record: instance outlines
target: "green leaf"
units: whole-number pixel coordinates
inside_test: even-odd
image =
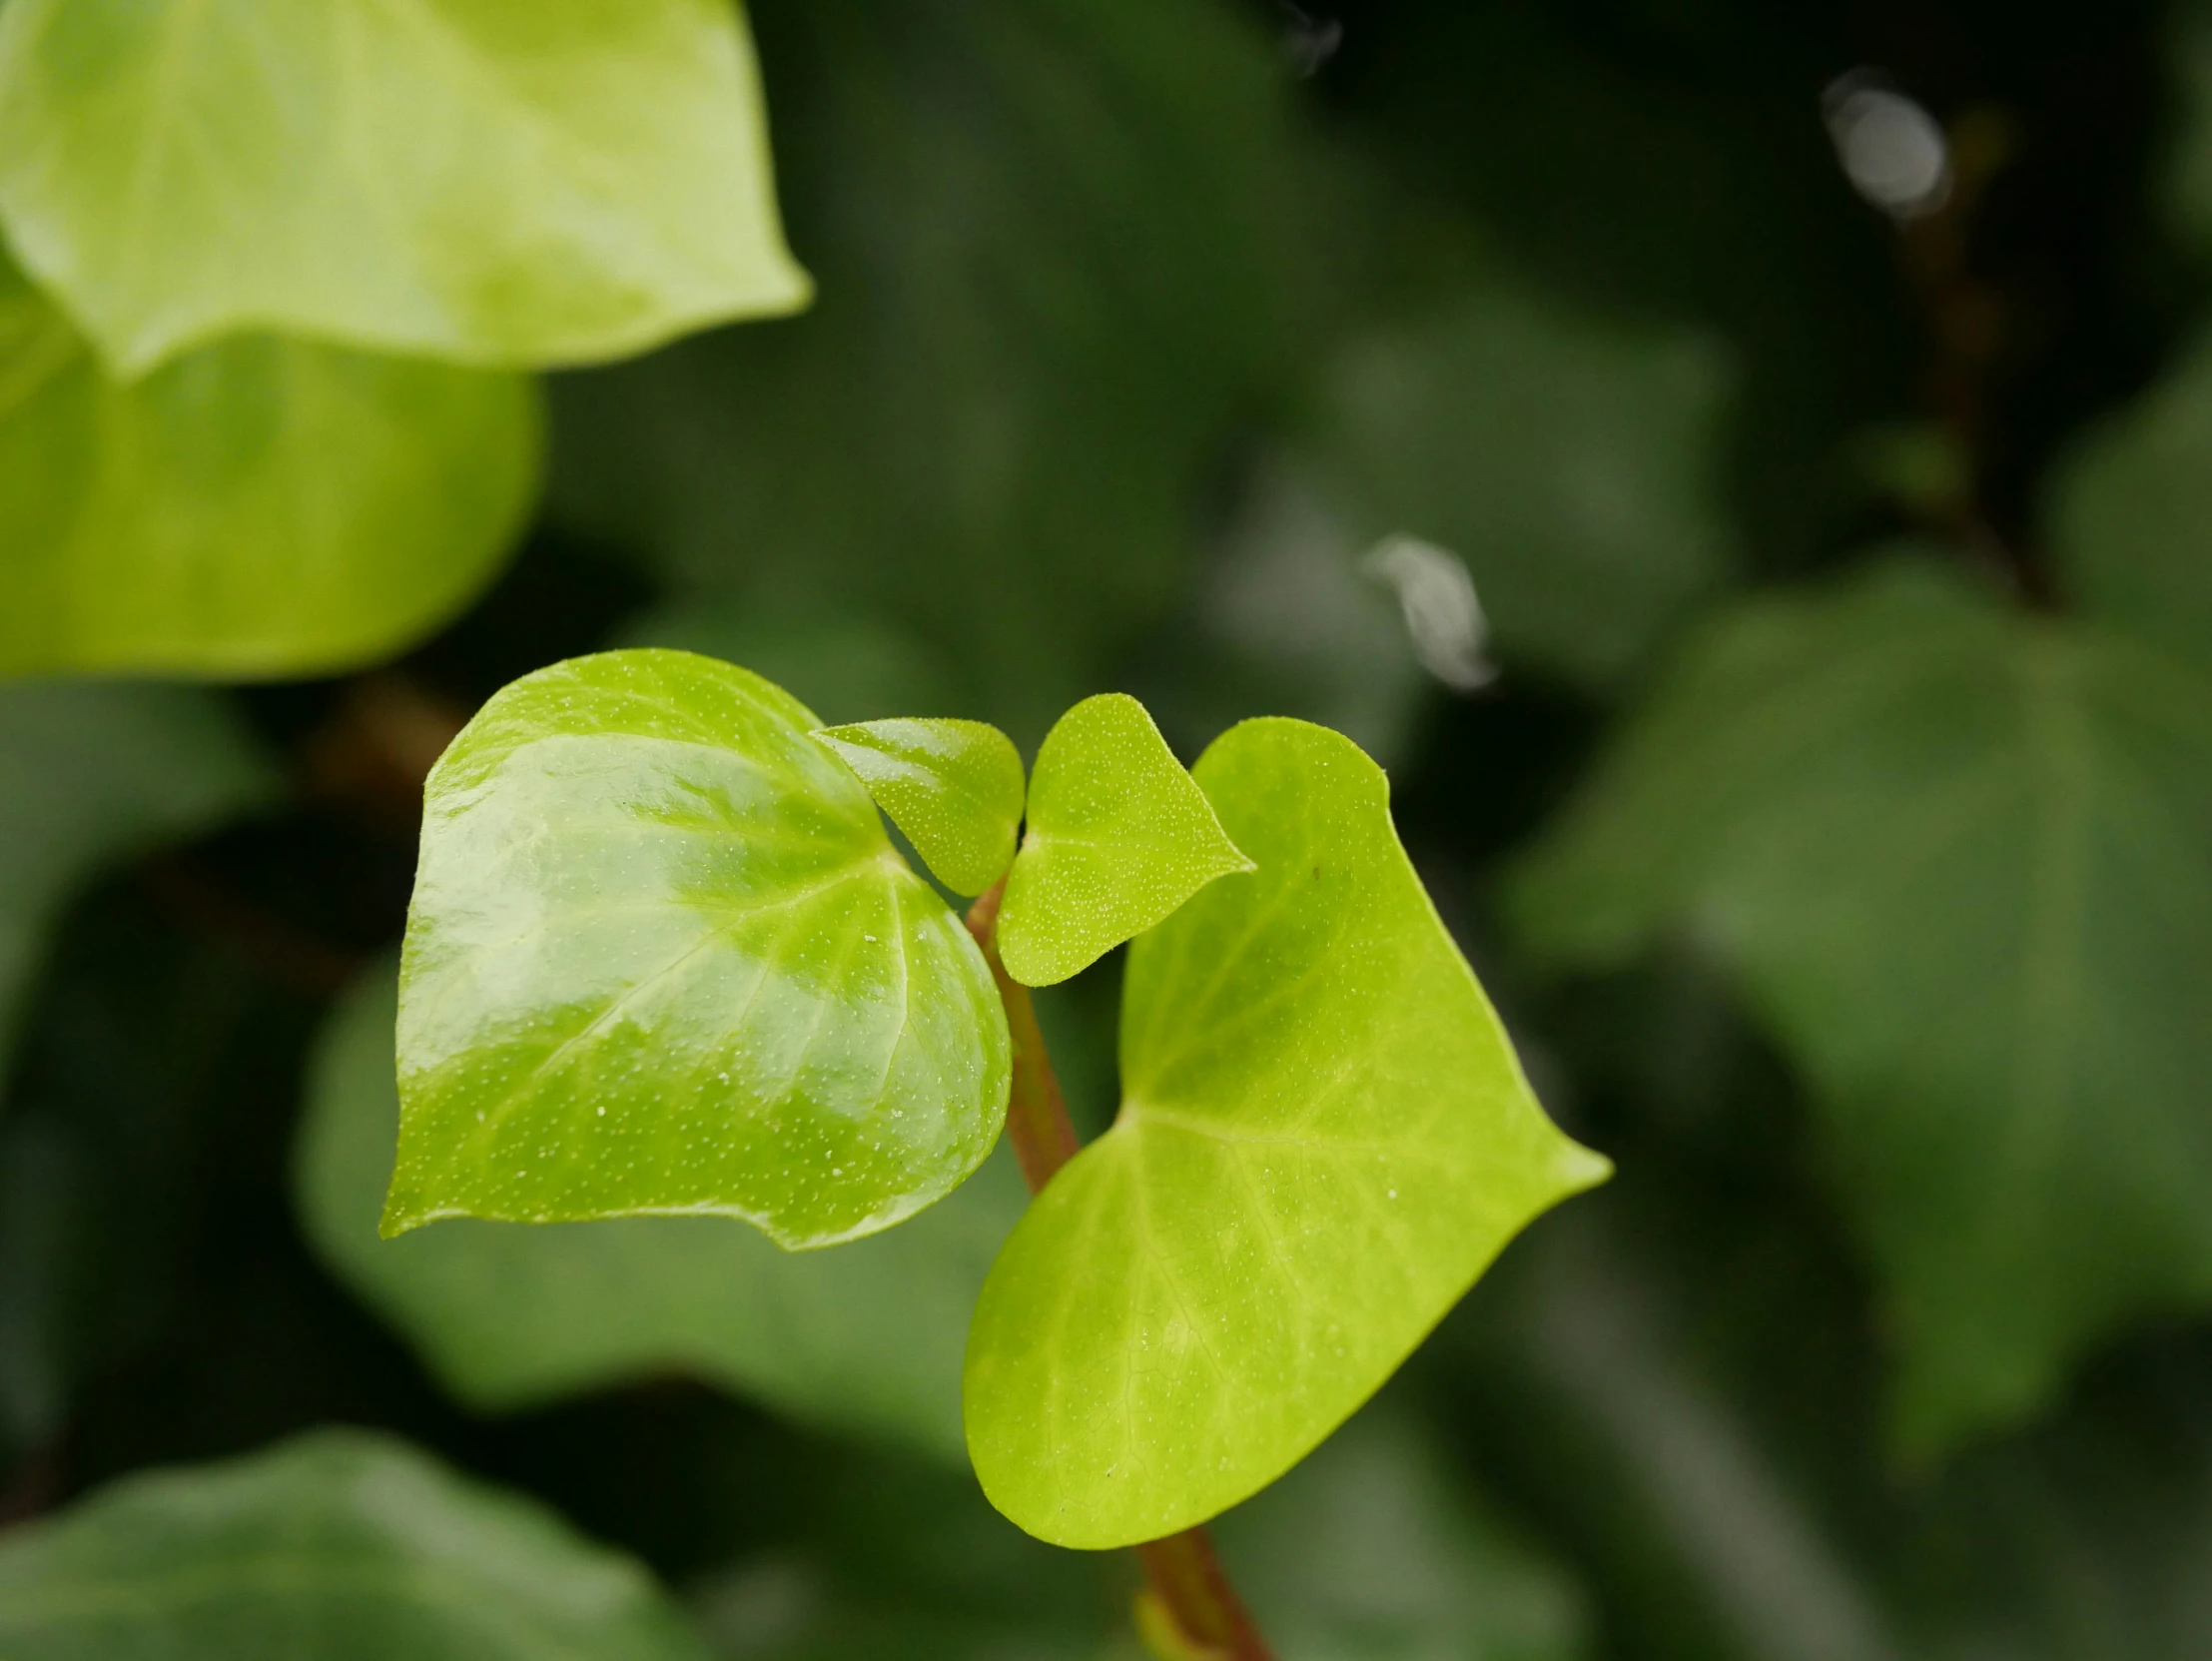
[[[983,722],[947,718],[896,718],[824,729],[818,733],[859,775],[878,804],[912,843],[938,879],[958,894],[979,895],[1005,874],[1014,857],[1016,836],[1023,815],[1025,783],[1020,755],[1004,732]]]
[[[0,1648],[14,1661],[80,1661],[157,1654],[166,1661],[232,1661],[275,1655],[313,1661],[701,1661],[704,1651],[678,1610],[636,1561],[583,1539],[539,1503],[463,1478],[394,1438],[360,1431],[318,1431],[240,1460],[136,1475],[102,1489],[58,1516],[0,1539]]]
[[[1214,884],[1130,949],[1121,1030],[1122,1107],[1113,1128],[1062,1171],[1025,1216],[988,1279],[970,1336],[965,1392],[970,1448],[987,1493],[1017,1524],[1058,1544],[1096,1548],[1154,1538],[1198,1522],[1257,1491],[1309,1451],[1387,1378],[1519,1229],[1552,1203],[1604,1179],[1606,1163],[1560,1136],[1531,1095],[1502,1028],[1436,915],[1391,828],[1384,775],[1345,738],[1299,722],[1271,718],[1234,727],[1199,760],[1195,778],[1258,870]]]
[[[1111,949],[1163,920],[1207,884],[1224,875],[1254,868],[1225,833],[1212,805],[1170,751],[1140,703],[1125,694],[1100,694],[1078,703],[1055,725],[1038,753],[1029,796],[1028,828],[1008,879],[997,938],[1009,974],[1024,985],[1045,986],[1069,979]]]
[[[858,710],[956,708],[995,720],[1027,749],[1173,598],[1193,553],[1191,500],[1289,341],[1297,263],[1289,211],[1306,188],[1279,55],[1263,24],[1216,0],[1111,7],[1085,0],[757,0],[752,9],[774,98],[778,164],[797,239],[821,283],[820,305],[787,325],[726,331],[633,365],[557,382],[553,512],[564,526],[631,549],[701,590],[730,589],[746,609],[779,609],[826,594],[856,595],[918,631],[960,677],[954,700]]]
[[[750,42],[727,0],[341,0],[300,8],[174,0],[86,7],[67,0],[11,0],[0,20],[0,210],[17,251],[125,373],[143,372],[185,347],[242,329],[269,328],[488,365],[539,366],[616,358],[709,323],[798,307],[809,289],[781,241]]]
[[[522,678],[490,701],[441,758],[426,784],[423,842],[403,960],[398,1031],[401,1134],[384,1228],[393,1233],[453,1215],[536,1223],[670,1212],[745,1217],[787,1247],[825,1246],[885,1229],[952,1191],[996,1143],[1008,1098],[1010,1051],[1003,1010],[984,960],[959,920],[893,850],[873,803],[852,771],[809,735],[821,723],[798,701],[743,669],[687,653],[640,649],[575,659]]]
[[[263,336],[234,339],[194,352],[135,384],[112,380],[67,321],[0,257],[0,671],[132,671],[235,676],[334,672],[403,649],[460,609],[500,568],[532,503],[539,469],[541,419],[534,388],[523,379]]]
[[[1445,312],[1360,335],[1340,353],[1326,378],[1309,449],[1316,472],[1331,482],[1346,521],[1362,545],[1401,531],[1441,545],[1466,560],[1501,652],[1592,684],[1611,682],[1636,667],[1659,632],[1733,564],[1733,539],[1721,503],[1723,424],[1734,377],[1715,341],[1699,332],[1608,324],[1492,280]]]
[[[369,973],[333,1016],[319,1044],[295,1166],[295,1196],[309,1237],[332,1270],[407,1337],[448,1389],[472,1409],[509,1410],[672,1371],[702,1377],[802,1421],[899,1440],[945,1460],[965,1462],[959,1406],[961,1357],[969,1316],[992,1258],[1027,1201],[1011,1159],[993,1160],[956,1193],[902,1228],[833,1251],[790,1253],[717,1218],[637,1218],[555,1227],[457,1220],[386,1242],[376,1230],[400,1117],[392,1064],[396,982],[391,965]]]
[[[1712,626],[1684,656],[1519,882],[1517,908],[1527,937],[1561,961],[1598,966],[1632,958],[1668,929],[1683,929],[1734,965],[1767,1024],[1797,1056],[1822,1100],[1840,1178],[1888,1289],[1902,1369],[1894,1384],[1893,1431],[1905,1452],[1922,1457],[2037,1411],[2084,1349],[2142,1315],[2201,1306],[2212,1294],[2212,1155],[2200,1131],[2212,1041],[2200,994],[2212,975],[2212,688],[2159,653],[2051,620],[2005,613],[1932,570],[1905,564],[1831,595],[1754,601]]]
[[[2199,337],[2161,381],[2067,455],[2054,482],[2049,525],[2050,550],[2059,583],[2083,611],[2212,666],[2212,334]]]
[[[0,1077],[6,1071],[17,1006],[56,917],[81,884],[111,864],[217,827],[270,801],[280,788],[274,772],[222,702],[201,692],[155,686],[30,684],[0,687]]]

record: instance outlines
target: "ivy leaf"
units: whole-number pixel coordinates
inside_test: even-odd
[[[1670,928],[1685,928],[1736,967],[1762,1018],[1797,1056],[1822,1100],[1844,1191],[1887,1285],[1900,1355],[1891,1426],[1903,1451],[1922,1458],[2037,1411],[2083,1349],[2141,1315],[2201,1306],[2212,1294],[2212,1152],[2201,1133],[2203,1081],[2212,1071],[2201,993],[2212,970],[2212,688],[2164,655],[2084,629],[2004,612],[1931,570],[1904,564],[1830,596],[1757,601],[1716,623],[1684,657],[1519,881],[1517,908],[1529,939],[1560,962],[1596,966],[1629,960]]]
[[[1056,723],[1039,751],[1030,789],[1027,831],[1011,871],[998,923],[998,941],[1009,975],[1027,986],[1045,986],[1069,979],[1114,947],[1155,925],[1216,877],[1254,868],[1224,832],[1212,805],[1173,755],[1140,703],[1125,694],[1100,694],[1080,702]]]
[[[402,964],[398,1042],[402,1131],[383,1227],[392,1234],[448,1216],[548,1222],[660,1213],[742,1216],[787,1247],[825,1246],[888,1228],[954,1189],[996,1143],[1009,1094],[1010,1040],[989,970],[959,919],[898,857],[860,780],[809,734],[821,723],[799,702],[746,670],[687,653],[639,648],[571,660],[522,678],[490,700],[442,757],[427,783],[422,851]]]
[[[2059,580],[2083,611],[2212,666],[2212,336],[2200,337],[2158,384],[2082,443],[2063,463],[2053,488],[2049,541]]]
[[[536,1502],[460,1477],[395,1438],[359,1431],[317,1431],[244,1459],[136,1475],[103,1488],[58,1516],[0,1539],[0,1647],[15,1661],[75,1661],[94,1656],[157,1655],[182,1661],[284,1654],[308,1661],[380,1661],[400,1654],[421,1661],[703,1661],[704,1651],[678,1609],[636,1561],[580,1537]]]
[[[456,613],[499,569],[533,501],[539,468],[541,421],[535,389],[522,378],[358,353],[269,335],[235,339],[196,351],[135,384],[113,381],[66,320],[0,257],[0,672],[114,670],[235,676],[330,672],[390,655]]]
[[[78,887],[102,868],[167,843],[201,834],[267,803],[279,792],[278,777],[221,701],[203,692],[158,686],[28,684],[0,687],[0,1075],[5,1075],[16,1010],[49,929]]]
[[[987,723],[947,718],[898,718],[824,729],[816,735],[833,748],[861,778],[878,804],[908,838],[939,880],[958,894],[977,896],[998,880],[1014,858],[1016,835],[1023,815],[1025,784],[1021,759],[1010,738]]]
[[[794,309],[809,295],[777,224],[755,65],[740,19],[724,0],[342,0],[303,8],[161,0],[121,7],[13,0],[0,19],[0,211],[23,262],[58,294],[122,372],[137,375],[188,346],[243,329],[267,328],[492,366],[544,366],[621,357],[714,321]]]
[[[332,1270],[411,1341],[448,1390],[475,1410],[509,1410],[674,1370],[707,1379],[803,1421],[890,1438],[964,1465],[958,1386],[967,1321],[992,1258],[1027,1202],[1010,1160],[991,1161],[957,1192],[898,1230],[832,1251],[786,1253],[755,1234],[713,1218],[634,1218],[563,1227],[456,1220],[385,1242],[376,1229],[400,1116],[393,1074],[394,965],[370,972],[335,1013],[319,1043],[295,1165],[295,1198],[308,1235]]]
[[[1242,723],[1208,749],[1195,774],[1230,835],[1257,858],[1256,872],[1212,885],[1130,948],[1121,1025],[1122,1106],[1114,1126],[1060,1173],[1024,1217],[987,1280],[971,1332],[964,1392],[971,1451],[986,1492],[1013,1521],[1056,1544],[1100,1548],[1155,1538],[1201,1521],[1257,1491],[1309,1451],[1384,1381],[1519,1229],[1548,1206],[1603,1179],[1608,1166],[1554,1129],[1530,1092],[1503,1031],[1395,839],[1382,771],[1338,734],[1280,718]]]

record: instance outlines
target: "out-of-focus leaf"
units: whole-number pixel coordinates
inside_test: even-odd
[[[590,362],[639,350],[705,324],[802,305],[809,290],[780,236],[750,41],[727,0],[429,0],[403,7],[343,0],[302,8],[155,0],[123,7],[15,0],[0,19],[0,208],[16,249],[127,374],[143,372],[182,348],[237,330],[270,328],[495,366]]]
[[[1253,867],[1225,834],[1213,807],[1169,749],[1140,703],[1117,692],[1086,698],[1056,723],[1039,751],[1030,789],[1027,828],[1010,874],[998,923],[998,942],[1012,979],[1035,988],[1068,980],[1114,947],[1158,923],[1209,882]]]
[[[278,788],[274,772],[222,702],[202,692],[153,686],[20,684],[0,688],[0,1075],[6,1071],[18,1001],[54,918],[78,887],[103,867],[173,840],[204,832],[272,800]]]
[[[1562,1137],[1535,1102],[1498,1020],[1437,917],[1394,834],[1382,772],[1343,737],[1297,721],[1248,721],[1214,743],[1194,771],[1228,834],[1258,865],[1204,889],[1130,948],[1121,1025],[1122,1106],[1113,1128],[1059,1173],[1022,1220],[988,1278],[970,1337],[965,1396],[971,1450],[987,1494],[1019,1525],[1056,1543],[1097,1548],[1162,1537],[1245,1499],[1296,1462],[1372,1394],[1532,1216],[1604,1178],[1606,1162]]]
[[[112,380],[68,322],[0,256],[0,672],[113,670],[238,676],[324,672],[378,658],[408,645],[459,610],[498,570],[530,506],[538,478],[541,424],[535,389],[520,377],[358,353],[303,341],[261,335],[207,346],[132,384]]]
[[[504,1410],[671,1370],[693,1373],[805,1421],[894,1438],[951,1461],[963,1458],[958,1381],[969,1315],[991,1260],[1026,1202],[1019,1177],[1005,1160],[989,1164],[955,1194],[901,1229],[827,1252],[789,1253],[721,1218],[642,1218],[557,1226],[455,1220],[387,1242],[376,1228],[399,1122],[391,1040],[397,1000],[389,968],[372,972],[333,1017],[318,1054],[295,1168],[298,1206],[314,1245],[334,1270],[415,1344],[448,1387],[471,1406]]]
[[[1603,685],[1636,666],[1659,631],[1729,569],[1733,540],[1720,497],[1722,424],[1731,380],[1725,356],[1704,334],[1595,322],[1495,281],[1439,315],[1354,338],[1327,374],[1310,442],[1313,467],[1334,485],[1345,521],[1361,546],[1398,531],[1435,542],[1466,560],[1502,653],[1584,682]]]
[[[2081,609],[2105,621],[2212,665],[2212,336],[2201,337],[2156,386],[2074,450],[2054,482],[2050,518],[2050,548],[2061,584]]]
[[[428,776],[421,854],[402,963],[398,1047],[402,1131],[383,1227],[392,1233],[460,1215],[538,1224],[656,1213],[743,1217],[787,1247],[826,1246],[888,1228],[958,1187],[997,1143],[1007,1102],[1010,1052],[1004,1013],[980,950],[944,902],[896,854],[864,785],[811,733],[822,724],[803,704],[745,669],[688,653],[635,648],[556,663],[506,687],[469,722]]]
[[[1430,1347],[1449,1362],[1456,1426],[1476,1441],[1487,1481],[1530,1507],[1602,1594],[1613,1625],[1656,1661],[1892,1661],[2005,1657],[2009,1661],[2192,1661],[2212,1635],[2201,1566],[2212,1532],[2212,1356],[2200,1333],[2149,1345],[2095,1370],[2055,1423],[1963,1454],[1940,1473],[1902,1474],[1879,1453],[1878,1368],[1845,1270],[1787,1150],[1739,1170],[1743,1137],[1718,1139],[1723,1165],[1688,1164],[1658,1141],[1622,1150],[1623,1181],[1513,1251]]]
[[[896,717],[880,721],[827,728],[818,733],[859,775],[880,807],[914,845],[936,878],[959,895],[979,895],[1005,873],[1012,860],[1026,794],[1021,757],[1006,734],[986,723],[944,718]]]
[[[804,319],[705,338],[632,367],[558,382],[553,509],[561,522],[618,540],[705,587],[733,588],[756,610],[836,599],[915,623],[961,677],[966,695],[939,707],[996,720],[1026,745],[1100,676],[1099,660],[1168,597],[1188,546],[1189,494],[1254,381],[1283,343],[1290,311],[1287,206],[1298,189],[1280,71],[1267,41],[1229,6],[1197,0],[1118,8],[1069,0],[776,0],[753,7],[775,103],[779,154],[796,241],[821,279],[822,303]]]
[[[2171,660],[2121,639],[1998,610],[1930,569],[1904,564],[1831,596],[1756,601],[1715,625],[1681,661],[1518,884],[1523,932],[1558,961],[1619,963],[1679,926],[1737,965],[1752,999],[1819,1088],[1845,1190],[1889,1288],[1900,1351],[1893,1424],[1900,1447],[1924,1457],[2044,1407],[2081,1351],[2141,1314],[2198,1306],[2212,1291],[2212,1148],[2200,1111],[2212,1046],[2199,995],[2212,968],[2212,689]]]
[[[537,1503],[457,1476],[422,1453],[382,1435],[326,1430],[241,1460],[134,1476],[98,1492],[59,1517],[0,1540],[0,1648],[15,1661],[75,1661],[156,1655],[176,1661],[231,1661],[279,1654],[308,1661],[691,1661],[703,1652],[680,1612],[635,1561],[584,1540]]]

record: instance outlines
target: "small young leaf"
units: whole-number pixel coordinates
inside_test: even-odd
[[[391,1234],[452,1215],[535,1222],[674,1213],[742,1216],[789,1248],[829,1245],[887,1228],[951,1191],[996,1143],[1009,1094],[1010,1040],[990,971],[960,921],[896,854],[859,779],[810,735],[821,723],[798,701],[743,669],[688,653],[643,649],[579,658],[533,673],[497,694],[441,757],[426,786],[422,852],[402,963],[398,1043],[402,1128],[384,1227]]]
[[[280,1655],[320,1661],[704,1661],[701,1645],[675,1604],[633,1559],[586,1541],[540,1504],[454,1474],[426,1455],[383,1434],[322,1430],[240,1460],[133,1476],[0,1542],[0,1649],[13,1661],[88,1661],[94,1657],[162,1657],[166,1661],[232,1661]]]
[[[1199,1522],[1256,1491],[1299,1459],[1382,1383],[1518,1230],[1548,1206],[1603,1179],[1609,1167],[1554,1129],[1529,1091],[1503,1030],[1432,908],[1392,830],[1383,773],[1343,737],[1301,722],[1270,718],[1234,727],[1199,760],[1195,775],[1231,836],[1258,860],[1256,873],[1213,885],[1130,948],[1121,1030],[1122,1104],[1115,1126],[1055,1178],[1018,1227],[987,1280],[970,1337],[964,1396],[971,1451],[987,1494],[1022,1527],[1064,1546],[1108,1547],[1154,1538]]]
[[[1023,811],[1025,783],[1020,756],[1010,739],[995,726],[969,720],[900,718],[829,728],[818,733],[859,775],[878,803],[911,842],[941,882],[958,894],[979,895],[1005,873],[1012,860]]]
[[[331,1270],[406,1338],[447,1390],[474,1411],[514,1410],[675,1372],[711,1382],[808,1424],[899,1442],[966,1469],[959,1403],[962,1353],[969,1317],[992,1259],[1027,1203],[1010,1151],[902,1228],[830,1251],[784,1252],[754,1232],[715,1218],[633,1218],[562,1227],[456,1220],[385,1241],[376,1232],[400,1118],[392,1058],[397,964],[385,961],[340,1004],[319,1044],[295,1160],[295,1196],[304,1230]]]
[[[751,44],[727,0],[325,0],[306,6],[147,0],[124,6],[14,0],[0,14],[0,213],[25,264],[58,293],[121,370],[142,373],[184,347],[242,329],[270,328],[484,365],[535,367],[619,357],[711,322],[800,306],[809,292],[778,227]]]
[[[198,350],[135,384],[113,381],[69,323],[0,257],[0,672],[123,671],[235,676],[334,672],[401,650],[456,611],[500,568],[534,496],[542,437],[537,392],[527,379],[265,336],[230,339]]]
[[[1158,923],[1214,879],[1253,867],[1225,833],[1212,805],[1175,758],[1140,703],[1125,694],[1101,694],[1078,703],[1053,727],[1040,750],[1031,780],[1027,831],[1011,872],[998,925],[998,942],[1009,975],[1030,987],[1068,980],[1114,947]]]

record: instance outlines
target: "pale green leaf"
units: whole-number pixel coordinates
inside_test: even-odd
[[[1724,425],[1734,376],[1715,341],[1698,333],[1630,326],[1587,317],[1493,280],[1444,313],[1360,335],[1343,350],[1327,374],[1307,454],[1359,546],[1402,532],[1437,543],[1466,561],[1501,654],[1595,684],[1618,679],[1637,665],[1656,636],[1733,563],[1733,540],[1721,498]]]
[[[2096,617],[2212,665],[2212,336],[2201,336],[2155,386],[2079,445],[2061,464],[2053,486],[2048,540],[2057,578],[2071,600]]]
[[[0,1076],[5,1073],[19,1001],[55,918],[80,885],[107,866],[170,841],[201,834],[272,800],[280,786],[274,771],[223,703],[208,693],[156,686],[19,684],[0,688]]]
[[[991,1161],[953,1195],[901,1228],[831,1251],[790,1253],[720,1218],[632,1218],[565,1226],[455,1220],[390,1241],[376,1231],[399,1121],[393,1070],[395,978],[390,964],[371,972],[333,1016],[318,1049],[295,1167],[297,1201],[308,1236],[333,1271],[406,1336],[449,1390],[473,1408],[505,1411],[637,1379],[680,1373],[708,1380],[805,1422],[889,1438],[964,1464],[958,1383],[968,1318],[992,1258],[1027,1200],[1010,1158]]]
[[[2161,654],[2069,624],[2005,611],[1932,569],[1904,564],[1828,595],[1754,601],[1714,624],[1681,659],[1520,881],[1517,909],[1530,939],[1567,963],[1617,964],[1679,928],[1734,965],[1767,1023],[1803,1064],[1822,1101],[1838,1175],[1886,1284],[1899,1360],[1892,1425],[1902,1448],[1921,1457],[2029,1415],[2050,1401],[2083,1350],[2140,1316],[2202,1306],[2212,1295],[2212,1145],[2202,1127],[2212,1042],[2202,994],[2212,973],[2212,687]]]
[[[541,420],[534,387],[519,377],[376,356],[265,335],[205,346],[134,384],[114,381],[63,317],[0,258],[0,673],[53,670],[255,675],[325,673],[384,657],[410,644],[459,610],[500,568],[532,503],[539,469]]]
[[[1396,841],[1381,770],[1336,733],[1275,718],[1234,727],[1198,763],[1195,777],[1256,871],[1217,881],[1130,948],[1121,1031],[1122,1106],[1113,1128],[1061,1172],[1025,1216],[988,1279],[970,1336],[965,1393],[971,1452],[988,1495],[1019,1525],[1059,1544],[1098,1548],[1164,1536],[1246,1498],[1300,1459],[1382,1383],[1520,1228],[1557,1201],[1603,1179],[1607,1165],[1556,1131],[1531,1094],[1505,1034]]]
[[[634,1559],[584,1540],[541,1504],[460,1476],[394,1438],[357,1431],[318,1431],[240,1460],[139,1474],[104,1488],[53,1518],[0,1539],[0,1651],[14,1661],[113,1661],[124,1656],[186,1661],[703,1661],[703,1648],[678,1609]]]
[[[1023,812],[1025,784],[1020,755],[1004,732],[983,722],[947,718],[895,718],[825,729],[818,734],[857,772],[879,805],[908,838],[939,880],[958,894],[979,895],[1008,870]]]
[[[1228,873],[1251,870],[1251,863],[1224,832],[1213,806],[1170,751],[1140,703],[1125,694],[1099,694],[1076,705],[1052,728],[1039,752],[1031,783],[1027,830],[1008,880],[998,924],[998,943],[1009,974],[1024,985],[1045,986],[1069,979],[1112,948],[1160,922],[1205,885]]]
[[[860,780],[810,734],[821,722],[789,695],[741,668],[679,651],[635,649],[570,660],[523,678],[490,700],[442,757],[427,782],[423,841],[403,960],[398,1028],[401,1137],[384,1227],[393,1232],[454,1215],[537,1223],[669,1212],[745,1217],[788,1247],[830,1245],[887,1228],[953,1190],[993,1148],[1008,1100],[1010,1051],[1003,1011],[984,960],[960,921],[896,853]]]
[[[242,329],[275,329],[488,365],[541,366],[620,357],[712,322],[798,307],[809,287],[782,244],[751,42],[728,0],[325,0],[305,7],[238,0],[144,0],[124,6],[12,0],[0,17],[0,214],[24,263],[60,296],[118,367],[140,373],[187,346]]]

